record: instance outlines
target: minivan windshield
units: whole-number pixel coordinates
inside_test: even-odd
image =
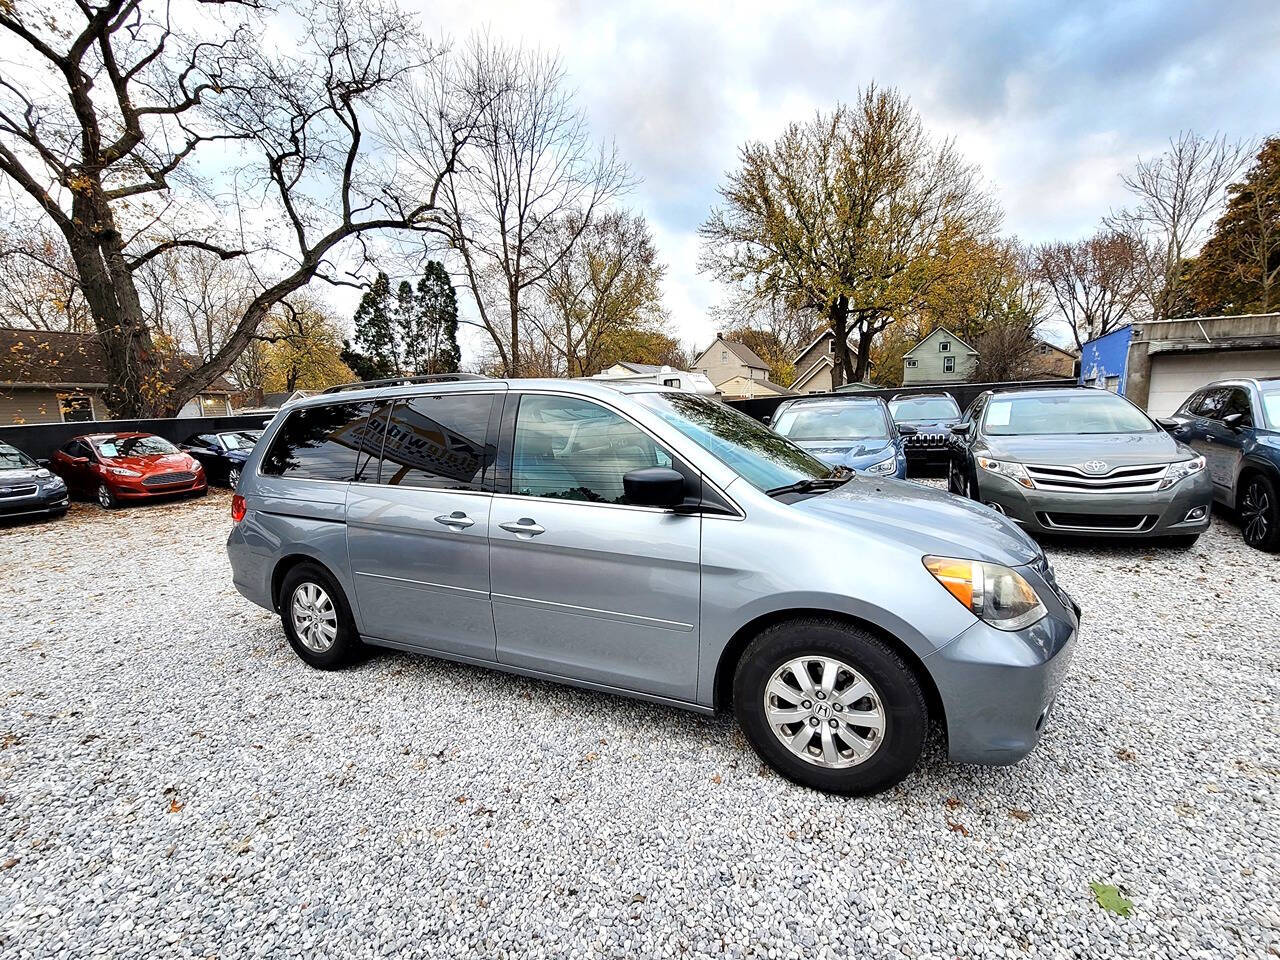
[[[886,439],[890,436],[888,422],[880,402],[863,400],[795,404],[784,410],[773,426],[776,431],[793,440],[841,440],[871,438]]]
[[[9,470],[31,468],[36,466],[35,462],[20,450],[4,443],[0,443],[0,470]]]
[[[1154,432],[1158,428],[1140,410],[1118,396],[1099,390],[1082,389],[1077,393],[1034,396],[992,397],[987,404],[983,425],[984,432],[991,436],[1125,434]]]
[[[746,415],[711,398],[691,394],[655,392],[632,395],[634,399],[734,470],[755,487],[767,491],[806,480],[832,477],[837,472],[789,441]]]
[[[889,403],[889,409],[894,420],[900,422],[911,422],[934,421],[946,419],[958,419],[960,415],[959,407],[951,397],[897,398]]]

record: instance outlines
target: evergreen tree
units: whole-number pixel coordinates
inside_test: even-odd
[[[393,320],[399,343],[397,372],[407,375],[418,375],[426,372],[426,346],[418,304],[415,300],[413,287],[408,280],[402,280],[397,289],[396,299],[393,309]]]
[[[426,365],[425,373],[457,373],[460,360],[460,350],[457,340],[458,315],[456,292],[444,267],[439,261],[432,260],[426,264],[423,277],[419,280],[417,288],[418,321],[422,335]]]
[[[390,284],[388,276],[380,271],[373,284],[364,295],[354,316],[354,342],[382,378],[400,374],[396,332],[390,308]]]

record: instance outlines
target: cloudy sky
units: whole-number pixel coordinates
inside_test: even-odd
[[[988,2],[710,3],[703,0],[623,0],[619,2],[477,0],[451,5],[408,0],[419,6],[427,27],[458,39],[482,28],[503,39],[559,50],[598,136],[613,138],[642,181],[627,201],[648,216],[669,269],[665,295],[681,339],[704,343],[713,332],[705,311],[724,296],[714,282],[696,273],[697,228],[716,199],[716,187],[743,140],[774,137],[789,122],[848,98],[869,81],[895,86],[911,97],[932,133],[954,137],[968,158],[980,164],[1005,209],[1007,230],[1031,241],[1081,236],[1125,196],[1117,175],[1138,156],[1156,152],[1181,129],[1249,138],[1280,131],[1280,9],[1278,0],[1197,2]]]

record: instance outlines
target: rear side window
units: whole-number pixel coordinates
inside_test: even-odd
[[[378,474],[362,471],[362,478],[372,481],[375,476],[381,484],[408,487],[468,490],[484,489],[484,471],[493,458],[493,451],[486,443],[490,418],[495,404],[495,394],[450,393],[398,400],[391,411]]]
[[[628,471],[650,467],[672,467],[672,458],[638,427],[609,409],[580,398],[528,394],[521,398],[516,422],[512,469],[512,493],[520,495],[616,504],[626,503],[623,478]]]
[[[1242,418],[1239,426],[1252,426],[1253,417],[1251,400],[1248,392],[1240,388],[1233,388],[1219,413],[1219,419],[1234,414],[1239,414]]]
[[[372,400],[303,408],[289,413],[261,463],[260,470],[264,475],[349,482],[354,476],[358,458],[362,462],[371,455],[375,456],[381,444],[383,420],[375,416],[377,406]]]

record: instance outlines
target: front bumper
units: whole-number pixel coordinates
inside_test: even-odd
[[[1007,766],[1024,758],[1039,742],[1070,663],[1079,626],[1079,606],[1054,583],[1046,565],[1018,568],[1040,595],[1049,615],[1022,631],[1001,631],[979,620],[957,638],[923,660],[943,701],[950,758],[957,762]]]
[[[69,507],[69,494],[65,485],[57,488],[51,488],[46,486],[38,487],[36,493],[23,496],[0,496],[0,520],[15,519],[36,516],[46,516],[64,513]]]
[[[907,459],[912,463],[943,464],[950,460],[950,429],[941,432],[929,431],[924,428],[917,428],[919,432],[904,438],[904,446]]]
[[[206,475],[202,472],[192,480],[181,483],[146,486],[142,483],[140,477],[136,480],[129,478],[113,478],[108,484],[113,493],[120,499],[145,499],[187,494],[207,490],[208,484]]]
[[[1167,490],[1147,493],[1068,493],[1025,488],[1005,477],[978,470],[979,497],[984,503],[993,504],[1028,532],[1035,535],[1143,538],[1198,534],[1209,526],[1214,484],[1206,471],[1184,479]]]

